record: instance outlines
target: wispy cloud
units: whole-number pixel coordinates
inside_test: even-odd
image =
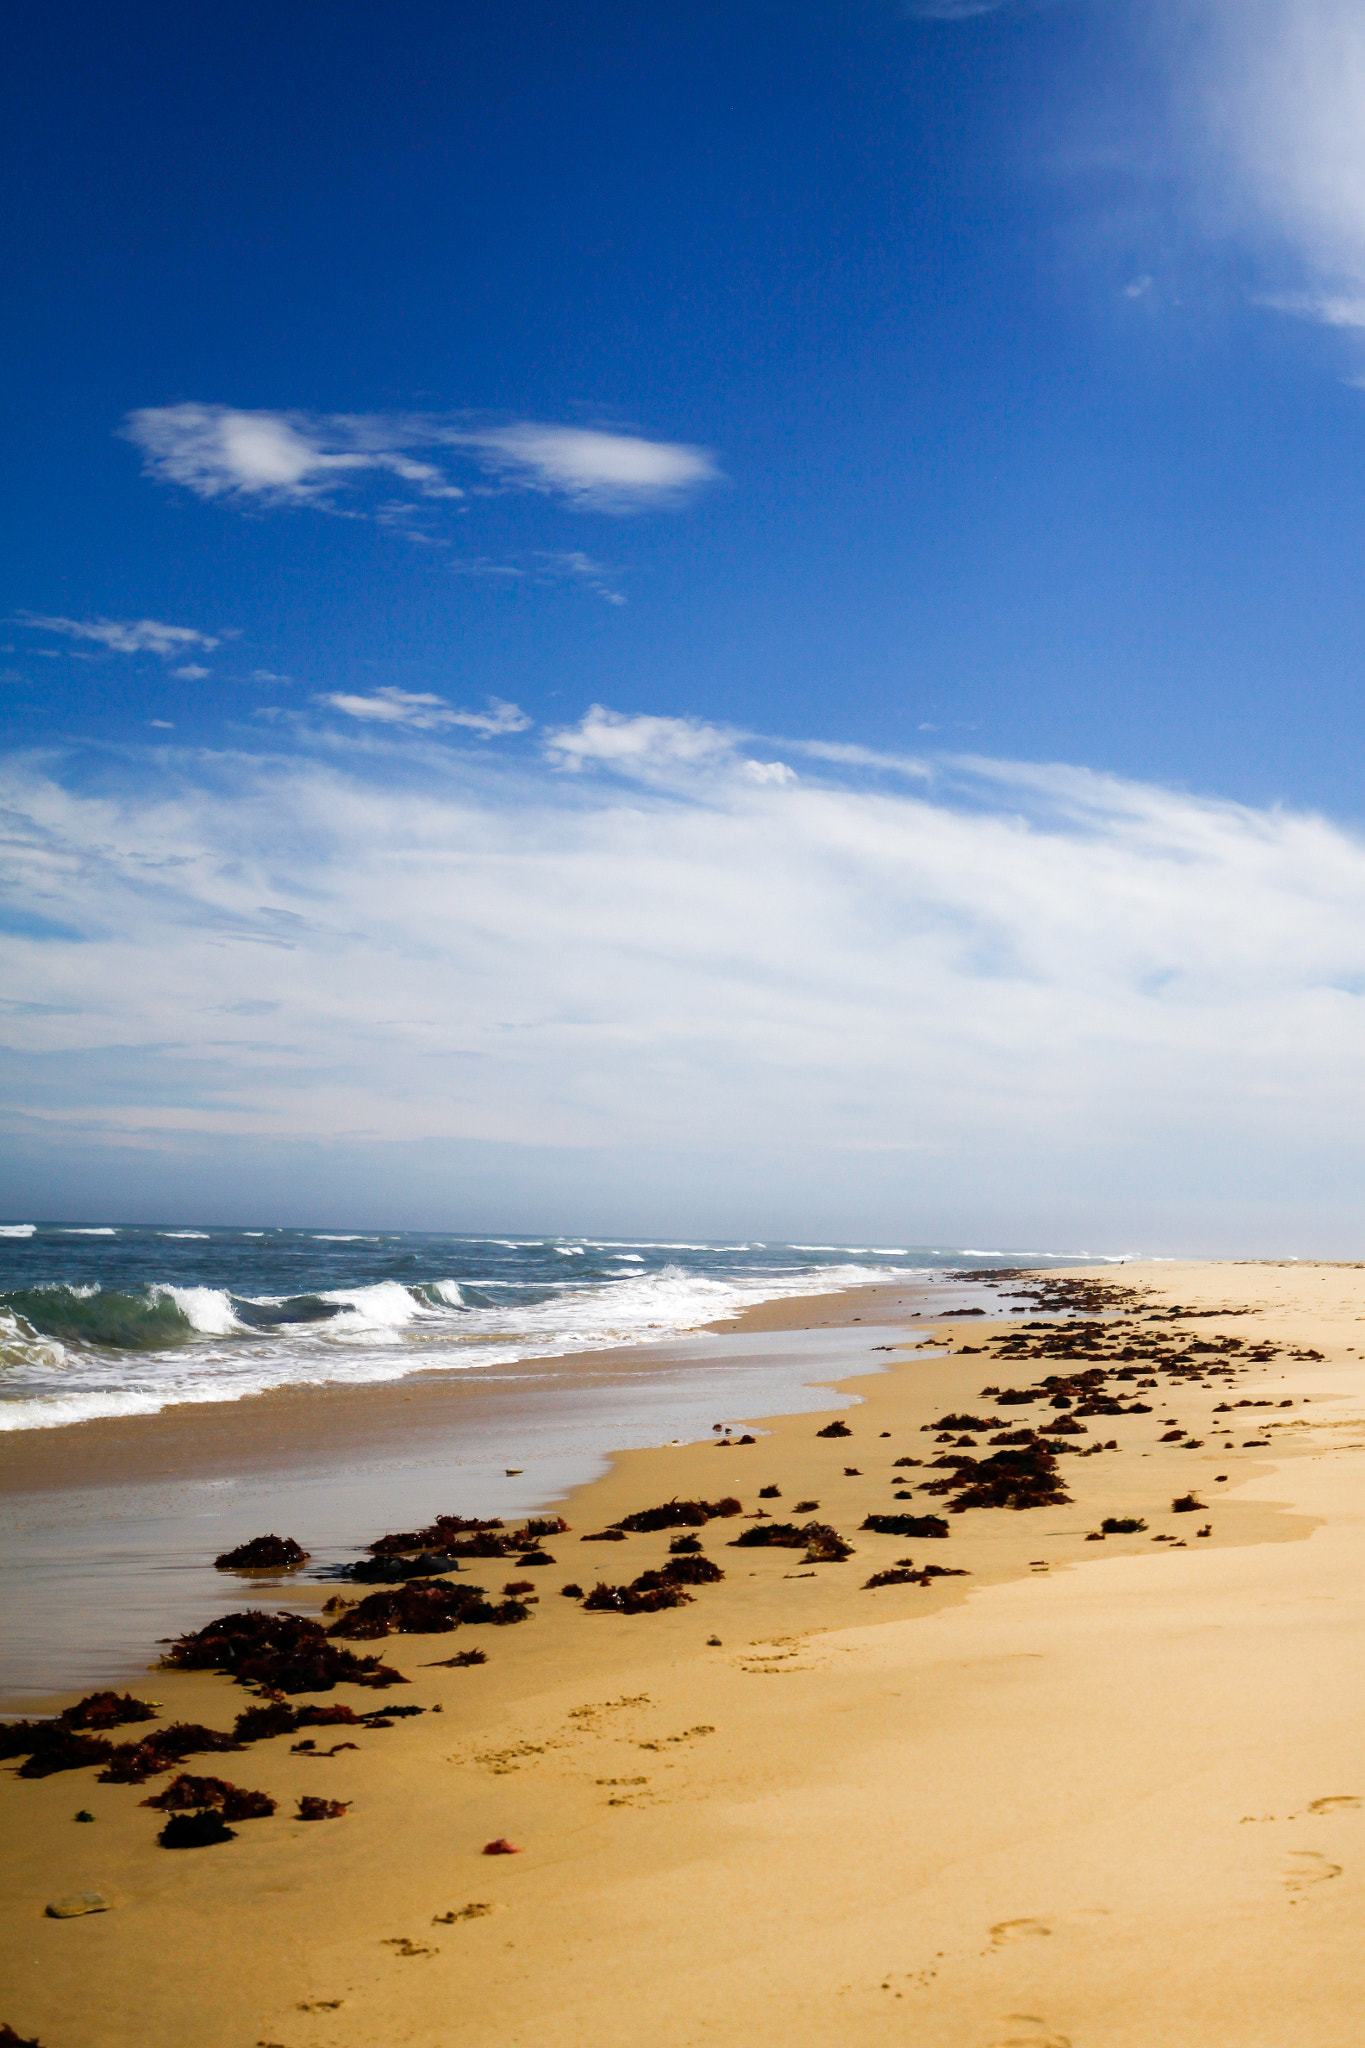
[[[201,680],[209,676],[211,672],[207,667],[193,663],[189,663],[175,669],[173,673],[177,678],[185,680]]]
[[[383,686],[371,695],[326,692],[313,701],[355,719],[424,732],[450,728],[467,728],[485,739],[518,733],[528,729],[532,722],[517,705],[490,696],[487,711],[479,712],[456,708],[435,694],[409,692],[393,686]]]
[[[721,473],[708,453],[686,444],[657,441],[627,432],[523,421],[489,427],[450,417],[391,414],[325,416],[293,411],[246,411],[218,404],[185,403],[139,409],[128,416],[120,432],[141,450],[147,475],[209,499],[222,498],[261,505],[310,505],[331,510],[352,508],[346,491],[374,472],[409,487],[416,501],[462,499],[467,491],[450,473],[450,464],[461,462],[508,488],[537,490],[597,511],[636,512],[674,504]],[[403,505],[389,502],[374,513],[392,524]]]
[[[346,1131],[378,1171],[393,1145],[482,1144],[487,1162],[557,1145],[581,1156],[575,1199],[627,1213],[663,1180],[688,1212],[714,1214],[718,1188],[769,1215],[820,1214],[839,1178],[874,1210],[943,1234],[987,1218],[1000,1230],[1182,1232],[1185,1245],[1229,1238],[1217,1218],[1275,1218],[1250,1233],[1277,1242],[1314,1187],[1333,1246],[1356,1226],[1352,1132],[1365,1099],[1365,843],[1319,818],[1209,801],[1077,769],[951,762],[921,787],[867,786],[860,769],[758,779],[741,741],[712,727],[597,713],[555,738],[552,758],[608,771],[565,775],[485,753],[414,752],[396,784],[392,757],[210,758],[161,747],[157,775],[85,793],[12,761],[1,784],[14,897],[39,924],[6,944],[6,997],[49,1010],[10,1020],[0,1096],[51,1134],[78,1125],[82,1173],[101,1144],[273,1146],[271,1172],[293,1171],[278,1147],[333,1144]],[[218,1039],[224,1004],[276,1005],[232,1047]]]
[[[195,648],[211,651],[221,645],[221,637],[155,620],[75,620],[63,617],[20,613],[18,621],[31,629],[79,641],[99,643],[111,651],[127,654],[149,652],[168,658]]]

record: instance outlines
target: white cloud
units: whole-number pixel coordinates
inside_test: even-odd
[[[903,1217],[948,1243],[975,1218],[1006,1231],[1128,1231],[1208,1243],[1218,1215],[1262,1216],[1261,1243],[1319,1199],[1331,1243],[1358,1236],[1362,1216],[1354,1136],[1365,1108],[1365,843],[1324,819],[1214,802],[1077,770],[970,761],[914,791],[829,780],[753,781],[734,742],[711,728],[595,713],[579,727],[582,760],[670,763],[667,785],[507,768],[485,754],[413,758],[397,788],[334,762],[162,755],[156,779],[84,794],[14,762],[3,778],[14,889],[41,927],[85,936],[6,940],[8,996],[63,1011],[10,1021],[3,1100],[50,1130],[79,1124],[82,1146],[230,1138],[240,1146],[395,1141],[577,1150],[583,1199],[606,1184],[623,1216],[663,1176],[698,1216],[742,1185],[754,1202],[821,1215],[837,1166],[871,1214]],[[215,1036],[224,1003],[279,1006],[225,1049]]]
[[[474,427],[452,417],[394,414],[321,416],[292,411],[246,411],[222,405],[187,402],[171,406],[142,408],[128,415],[120,432],[142,451],[146,474],[204,497],[341,509],[340,491],[372,471],[411,486],[416,502],[462,498],[467,494],[430,455],[434,451],[496,473],[506,485],[549,492],[581,505],[619,512],[668,504],[720,475],[711,457],[702,449],[618,432],[522,421],[496,427]],[[387,524],[405,519],[412,507],[390,501],[374,513]]]
[[[187,680],[201,680],[208,677],[211,672],[208,668],[194,663],[190,663],[175,669],[173,673],[177,678]]]
[[[435,694],[410,692],[386,685],[370,696],[342,693],[326,693],[314,700],[355,719],[425,731],[457,727],[473,730],[484,738],[503,736],[527,730],[532,722],[516,705],[490,696],[486,712],[457,709]]]
[[[524,422],[478,435],[475,443],[497,466],[515,479],[601,509],[625,511],[671,501],[720,475],[707,451],[681,444],[655,442],[633,435],[589,429]]]
[[[576,725],[548,733],[545,743],[547,754],[557,766],[576,771],[591,763],[650,777],[732,762],[738,738],[733,732],[698,721],[649,715],[622,715],[595,704]]]
[[[61,617],[24,613],[18,615],[21,623],[35,630],[59,634],[68,638],[99,643],[112,651],[128,654],[150,652],[168,658],[194,647],[210,651],[220,646],[220,638],[196,630],[149,619],[126,621],[102,619],[80,621]]]

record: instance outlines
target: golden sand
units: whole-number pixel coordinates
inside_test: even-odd
[[[982,1385],[1024,1385],[1063,1366],[988,1357],[995,1324],[943,1323],[952,1356],[920,1352],[921,1322],[883,1375],[844,1382],[850,1438],[819,1438],[825,1415],[762,1421],[753,1447],[698,1445],[625,1454],[571,1501],[529,1625],[362,1642],[413,1680],[391,1693],[336,1692],[359,1710],[398,1701],[436,1708],[324,1761],[293,1753],[289,1736],[185,1765],[273,1794],[281,1809],[223,1846],[172,1854],[158,1847],[147,1787],[101,1786],[90,1769],[0,1784],[0,2020],[51,2048],[455,2048],[905,2043],[944,2048],[1345,2048],[1361,2035],[1365,1886],[1365,1270],[1211,1264],[1124,1269],[1146,1305],[1221,1311],[1143,1329],[1277,1347],[1234,1379],[1137,1394],[1150,1413],[1091,1419],[1083,1443],[1116,1439],[1119,1451],[1061,1459],[1070,1505],[950,1515],[946,1542],[861,1533],[864,1516],[892,1509],[894,1459],[939,1454],[928,1420],[983,1408]],[[727,1578],[675,1611],[635,1616],[584,1613],[558,1586],[625,1580],[666,1560],[668,1533],[584,1545],[581,1535],[667,1498],[738,1494],[751,1515],[766,1484],[774,1517],[808,1499],[857,1549],[848,1563],[809,1566],[798,1551],[730,1548],[745,1520],[710,1521],[699,1536]],[[158,1671],[143,1688],[173,1717],[227,1728],[249,1696],[223,1677]],[[908,1555],[970,1575],[865,1591],[867,1577]],[[112,1910],[65,1920],[44,1917],[50,1900],[95,1887]],[[290,1818],[303,1793],[351,1801],[345,1819],[307,1825]],[[1145,1518],[1145,1532],[1086,1542],[1105,1514]],[[492,1591],[520,1572],[496,1560],[473,1574]],[[454,1649],[479,1646],[487,1664],[440,1669]],[[999,1427],[1044,1420],[1047,1409],[1002,1409]],[[917,1492],[905,1513],[944,1512],[951,1503]],[[1173,1515],[1171,1501],[1193,1491],[1208,1513]],[[520,1854],[480,1853],[504,1836]]]

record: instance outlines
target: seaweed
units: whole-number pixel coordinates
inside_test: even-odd
[[[626,1540],[626,1532],[624,1528],[614,1527],[603,1531],[584,1534],[579,1540],[583,1541],[602,1542],[621,1542]]]
[[[725,1577],[724,1570],[702,1554],[673,1555],[657,1574],[644,1574],[641,1578],[657,1578],[674,1584],[699,1585],[717,1583]]]
[[[925,1430],[931,1429],[941,1431],[983,1431],[991,1426],[989,1420],[966,1414],[949,1414],[934,1422],[922,1426]]]
[[[307,1561],[309,1554],[295,1540],[268,1534],[250,1540],[232,1550],[219,1555],[215,1560],[215,1568],[221,1570],[251,1570],[293,1568]]]
[[[1172,1503],[1172,1513],[1185,1513],[1199,1511],[1206,1511],[1207,1504],[1199,1500],[1195,1494],[1191,1492],[1174,1499]]]
[[[742,1512],[742,1503],[734,1497],[725,1497],[718,1501],[692,1500],[673,1500],[654,1508],[640,1511],[622,1518],[612,1526],[619,1531],[634,1533],[650,1533],[670,1528],[703,1526],[709,1519],[734,1517]]]
[[[970,1507],[1006,1507],[1018,1510],[1045,1505],[1063,1505],[1070,1499],[1059,1478],[1054,1447],[1039,1436],[1014,1448],[1001,1449],[981,1461],[962,1454],[951,1461],[955,1468],[952,1475],[931,1483],[925,1490],[938,1494],[957,1493],[951,1511],[960,1513]]]
[[[514,1596],[521,1593],[535,1591],[534,1582],[525,1580],[513,1580],[505,1583],[503,1591],[506,1596]]]
[[[852,1548],[831,1527],[813,1522],[802,1525],[791,1523],[768,1522],[745,1530],[733,1543],[733,1547],[766,1547],[805,1548],[807,1562],[839,1562],[852,1554]]]
[[[7,2023],[0,2023],[0,2048],[42,2048],[42,2044],[34,2037],[22,2037]]]
[[[269,1817],[276,1812],[276,1801],[264,1792],[246,1790],[215,1777],[198,1777],[182,1773],[159,1793],[141,1801],[144,1806],[168,1812],[214,1808],[229,1822]]]
[[[60,1737],[78,1732],[93,1733],[118,1726],[156,1719],[156,1709],[151,1703],[109,1691],[100,1691],[89,1695],[51,1719],[17,1721],[0,1726],[0,1760],[32,1754],[39,1750],[51,1750],[55,1755],[62,1746]],[[59,1768],[79,1767],[74,1765],[54,1765]]]
[[[682,1555],[699,1554],[702,1550],[701,1540],[693,1533],[686,1533],[674,1537],[670,1542],[669,1549],[670,1555]]]
[[[28,1760],[19,1767],[18,1776],[34,1779],[104,1761],[111,1753],[112,1746],[104,1737],[74,1731],[53,1723],[35,1725],[52,1731],[34,1740]]]
[[[693,1596],[655,1572],[643,1574],[632,1585],[615,1587],[600,1582],[583,1602],[585,1610],[597,1612],[615,1612],[630,1615],[655,1611],[687,1604]]]
[[[848,1425],[839,1418],[816,1431],[816,1436],[820,1438],[834,1438],[849,1437],[853,1433]]]
[[[947,1523],[936,1515],[918,1516],[902,1514],[872,1514],[867,1517],[861,1527],[874,1533],[923,1538],[946,1538],[949,1532]]]
[[[138,1743],[126,1743],[110,1748],[99,1782],[137,1784],[170,1769],[189,1755],[197,1753],[239,1751],[243,1746],[234,1734],[206,1728],[200,1724],[176,1723],[158,1730]]]
[[[256,1610],[229,1614],[173,1642],[163,1662],[176,1669],[208,1669],[230,1673],[239,1684],[259,1686],[264,1691],[290,1693],[327,1691],[343,1681],[377,1689],[408,1682],[402,1674],[371,1657],[360,1658],[329,1641],[321,1623],[284,1611],[272,1615]]]
[[[781,1489],[776,1485],[768,1485],[759,1489],[759,1499],[781,1498]]]
[[[864,1590],[870,1590],[889,1585],[900,1584],[928,1585],[933,1579],[947,1576],[970,1575],[962,1568],[928,1566],[917,1570],[909,1565],[902,1565],[874,1573],[864,1585]]]
[[[246,1743],[312,1726],[360,1726],[374,1715],[358,1716],[350,1706],[338,1703],[327,1706],[307,1706],[295,1708],[282,1699],[273,1699],[266,1704],[246,1709],[236,1717],[233,1733],[239,1742]],[[404,1709],[389,1708],[387,1714],[404,1713]]]
[[[391,1633],[445,1633],[464,1623],[506,1623],[528,1619],[529,1610],[520,1602],[508,1598],[496,1606],[490,1603],[483,1588],[470,1585],[452,1586],[443,1582],[412,1581],[394,1590],[372,1593],[347,1612],[328,1631],[328,1636],[371,1641]]]
[[[382,1557],[361,1559],[343,1568],[339,1575],[353,1582],[365,1584],[386,1584],[399,1583],[412,1578],[439,1576],[456,1572],[460,1567],[458,1558],[447,1554],[424,1551],[413,1557]]]
[[[429,1668],[465,1668],[488,1663],[487,1655],[482,1649],[471,1649],[460,1652],[448,1659],[443,1660]]]
[[[1133,1517],[1105,1517],[1100,1524],[1103,1535],[1140,1533],[1146,1530],[1148,1526],[1144,1519]]]
[[[910,1468],[921,1466],[923,1460],[909,1456],[902,1456],[894,1461],[893,1469]]]
[[[431,1549],[444,1549],[450,1539],[477,1533],[500,1530],[504,1525],[500,1518],[468,1519],[453,1515],[442,1515],[422,1530],[387,1534],[366,1546],[371,1555],[380,1556]]]
[[[798,1514],[805,1513],[812,1513],[818,1511],[820,1504],[818,1500],[804,1500],[795,1504],[793,1512]]]
[[[215,1845],[236,1839],[236,1831],[228,1826],[218,1809],[210,1808],[205,1810],[172,1814],[158,1836],[159,1845],[168,1849],[184,1849]]]
[[[571,1582],[561,1587],[560,1591],[562,1596],[575,1599],[582,1599],[584,1595],[583,1588],[575,1582]]]
[[[296,1817],[299,1821],[318,1821],[333,1818],[344,1817],[351,1802],[341,1802],[314,1796],[303,1796],[298,1799]]]
[[[526,1544],[529,1545],[544,1537],[570,1532],[570,1525],[562,1516],[529,1519],[520,1533]]]
[[[519,1569],[555,1564],[556,1559],[539,1545],[520,1554],[516,1561]]]

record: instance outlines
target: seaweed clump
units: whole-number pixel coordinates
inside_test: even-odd
[[[252,1570],[293,1568],[307,1561],[309,1553],[293,1539],[267,1534],[253,1539],[215,1558],[215,1568],[221,1570]]]
[[[1104,1535],[1118,1535],[1144,1532],[1148,1526],[1145,1519],[1134,1517],[1105,1517],[1101,1523],[1101,1530]]]
[[[273,1614],[252,1610],[229,1614],[173,1641],[164,1662],[175,1669],[211,1669],[232,1675],[238,1683],[280,1693],[330,1691],[341,1681],[377,1689],[408,1682],[402,1674],[373,1657],[360,1658],[331,1642],[320,1623],[288,1612]]]
[[[22,2037],[7,2023],[0,2023],[0,2048],[42,2048],[42,2044],[35,2037]]]
[[[348,1809],[350,1802],[341,1802],[314,1796],[303,1796],[298,1799],[296,1817],[300,1821],[315,1821],[343,1817]]]
[[[1016,1447],[999,1449],[983,1460],[961,1453],[943,1461],[952,1467],[949,1475],[928,1485],[925,1490],[936,1494],[956,1493],[951,1512],[957,1513],[971,1507],[1024,1509],[1065,1504],[1070,1498],[1061,1482],[1053,1446],[1037,1437]]]
[[[1189,1493],[1172,1500],[1172,1513],[1185,1513],[1206,1510],[1206,1504],[1199,1500],[1195,1494]]]
[[[802,1525],[790,1523],[767,1522],[747,1528],[734,1542],[735,1547],[773,1547],[805,1549],[805,1562],[840,1562],[853,1554],[852,1548],[831,1526],[813,1522]]]
[[[157,1838],[160,1845],[168,1849],[184,1849],[210,1846],[236,1839],[235,1830],[227,1825],[222,1813],[214,1807],[203,1810],[173,1813]]]
[[[54,1756],[70,1752],[75,1760],[70,1763],[53,1763],[52,1769],[75,1768],[82,1762],[94,1761],[110,1747],[94,1745],[87,1755],[77,1757],[78,1737],[123,1725],[156,1719],[156,1708],[147,1702],[106,1690],[90,1694],[52,1719],[22,1720],[0,1726],[0,1760],[44,1752]],[[29,1772],[30,1776],[45,1775],[49,1772]]]
[[[910,1584],[929,1585],[934,1579],[947,1576],[970,1575],[964,1568],[955,1568],[930,1565],[917,1570],[912,1565],[906,1564],[875,1573],[865,1582],[864,1591],[895,1584]]]
[[[101,1783],[137,1784],[165,1772],[189,1755],[198,1753],[239,1751],[242,1745],[233,1734],[208,1728],[200,1724],[174,1723],[135,1743],[116,1745],[109,1749],[100,1778]]]
[[[861,1528],[875,1533],[907,1537],[930,1538],[946,1538],[949,1532],[947,1523],[940,1517],[932,1515],[920,1516],[901,1514],[872,1514],[867,1517]]]
[[[144,1806],[167,1812],[214,1809],[228,1822],[270,1817],[276,1810],[276,1801],[264,1792],[247,1790],[216,1777],[200,1777],[181,1773],[161,1792],[142,1801]]]
[[[583,1607],[588,1611],[633,1614],[655,1612],[689,1603],[693,1596],[663,1577],[660,1572],[647,1572],[627,1586],[611,1586],[601,1582],[584,1598]]]
[[[816,1431],[816,1436],[820,1438],[834,1438],[849,1437],[853,1433],[848,1425],[840,1419],[837,1419]]]
[[[500,1518],[468,1519],[453,1515],[441,1515],[424,1528],[416,1531],[388,1533],[366,1546],[372,1556],[387,1556],[416,1552],[427,1549],[444,1550],[452,1543],[474,1534],[499,1531],[504,1525]]]
[[[725,1497],[715,1502],[674,1499],[657,1507],[637,1512],[622,1518],[612,1526],[621,1532],[648,1533],[679,1527],[698,1527],[715,1518],[729,1518],[742,1513],[742,1503],[734,1497]]]
[[[328,1636],[364,1640],[382,1638],[392,1631],[424,1634],[448,1632],[460,1624],[482,1622],[503,1625],[527,1620],[530,1610],[521,1601],[508,1598],[495,1605],[489,1601],[482,1587],[413,1580],[394,1590],[372,1593],[348,1611],[328,1630]]]

